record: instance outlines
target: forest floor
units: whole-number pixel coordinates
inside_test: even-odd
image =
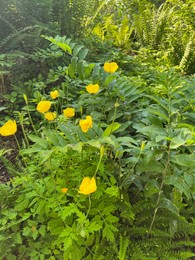
[[[10,136],[9,138],[5,137],[0,137],[0,150],[8,151],[2,156],[0,156],[0,183],[4,183],[8,181],[11,177],[10,172],[13,171],[14,166],[16,162],[16,160],[18,153],[18,149],[14,136]],[[10,169],[11,168],[13,169]]]

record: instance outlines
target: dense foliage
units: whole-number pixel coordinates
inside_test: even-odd
[[[195,209],[195,141],[194,126],[195,122],[194,73],[194,5],[193,1],[170,0],[166,1],[99,1],[87,2],[85,8],[82,0],[76,1],[30,1],[18,0],[14,4],[6,0],[1,3],[4,12],[1,18],[7,25],[3,32],[1,47],[1,87],[13,88],[2,96],[0,126],[0,139],[5,140],[14,137],[18,146],[18,157],[13,165],[5,157],[12,150],[0,149],[0,158],[10,175],[10,181],[0,184],[0,259],[31,259],[104,260],[119,259],[178,260],[193,259],[195,255],[194,235],[195,231],[194,215]],[[16,15],[18,21],[13,25],[13,19]],[[33,37],[33,45],[26,42]]]

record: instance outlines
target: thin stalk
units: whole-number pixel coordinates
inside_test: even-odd
[[[162,180],[160,185],[160,189],[158,193],[157,202],[156,200],[156,205],[153,215],[152,219],[148,232],[147,237],[151,233],[156,217],[159,207],[160,203],[161,196],[163,192],[164,182],[167,171],[170,161],[170,146],[169,144],[168,151],[168,156],[167,160],[162,176]]]
[[[23,121],[23,119],[22,121],[20,116],[20,123],[24,137],[27,145],[29,148],[29,144],[27,136],[25,132]]]
[[[17,138],[15,134],[14,133],[14,137],[18,147],[18,148],[20,152],[21,148]]]
[[[88,197],[89,199],[89,206],[86,216],[86,220],[88,216],[91,208],[91,200],[90,193]]]
[[[103,155],[100,153],[100,155],[98,163],[93,177],[97,176],[96,175],[102,160]]]

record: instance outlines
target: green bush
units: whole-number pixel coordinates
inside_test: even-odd
[[[11,172],[12,176],[9,182],[0,185],[0,202],[1,208],[0,217],[0,255],[2,259],[102,259],[193,259],[194,209],[195,156],[194,151],[194,101],[192,97],[194,81],[193,77],[185,78],[173,70],[160,72],[152,68],[142,68],[137,64],[140,73],[124,71],[112,64],[110,73],[105,65],[97,62],[90,63],[85,60],[87,49],[74,43],[65,37],[43,37],[51,43],[50,48],[42,52],[46,58],[52,53],[51,57],[64,55],[68,58],[59,66],[52,67],[43,75],[25,84],[29,90],[22,96],[18,91],[17,95],[24,99],[25,105],[21,111],[16,111],[15,116],[23,132],[23,146],[20,150],[21,165]],[[85,177],[95,178],[97,190],[89,184],[90,191],[82,195],[81,184]],[[37,106],[41,101],[48,101],[49,107]],[[93,83],[94,94],[85,87]],[[135,64],[135,60],[129,59],[129,64]],[[119,60],[124,68],[128,65]],[[84,118],[91,116],[92,121]],[[71,107],[68,113],[63,111]]]

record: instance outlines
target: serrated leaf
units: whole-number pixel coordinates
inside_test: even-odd
[[[106,224],[105,228],[103,230],[103,237],[107,239],[108,241],[113,242],[114,242],[115,238],[114,235],[118,230],[117,228],[112,225],[110,225]]]
[[[103,222],[96,222],[94,221],[89,223],[91,224],[87,227],[90,233],[94,233],[95,231],[99,231],[102,227]]]
[[[105,191],[105,193],[111,196],[118,197],[119,195],[119,188],[115,186],[114,186],[107,188]]]

